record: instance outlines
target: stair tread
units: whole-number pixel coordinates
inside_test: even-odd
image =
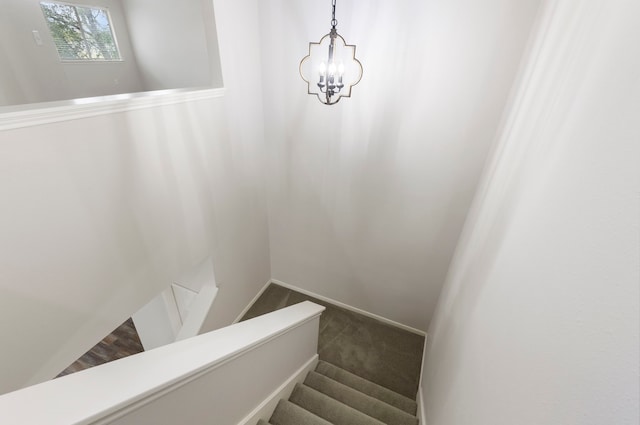
[[[257,425],[332,425],[331,423],[294,403],[286,400],[280,400],[268,423],[263,421],[265,423],[260,423]]]
[[[272,425],[272,424],[266,421],[261,419],[261,420],[258,421],[257,425]]]
[[[307,376],[304,384],[336,400],[369,416],[388,424],[401,425],[417,425],[418,421],[416,417],[400,409],[361,392],[326,376],[312,371]]]
[[[297,384],[289,399],[292,402],[335,425],[384,425],[384,423],[325,394],[303,384]]]
[[[352,388],[358,391],[402,410],[411,415],[415,415],[417,410],[417,405],[416,401],[370,381],[332,364],[321,360],[316,367],[316,372]]]

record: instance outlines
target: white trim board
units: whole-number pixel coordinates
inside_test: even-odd
[[[426,332],[375,314],[346,304],[332,299],[292,285],[272,278],[269,283],[262,290],[245,310],[248,310],[266,288],[270,282],[286,288],[318,299],[344,309],[349,310],[367,317],[369,317],[395,327],[426,337]]]
[[[418,407],[417,416],[418,414],[419,424],[424,425],[426,424],[426,418],[424,402],[423,395],[423,386],[422,388],[423,381],[423,377],[425,366],[425,361],[427,350],[428,333],[426,334],[424,343],[420,373],[420,377],[418,387],[417,396],[416,394],[417,399],[416,399]]]
[[[268,421],[275,410],[280,399],[288,399],[293,391],[297,383],[302,383],[306,378],[308,372],[314,370],[320,357],[316,354],[290,377],[261,403],[248,415],[237,424],[240,425],[255,425],[261,419]]]
[[[265,284],[256,295],[249,303],[234,320],[232,324],[238,323],[258,299],[264,292],[272,282],[272,280],[268,280]]]
[[[418,409],[417,413],[420,425],[426,425],[426,418],[425,407],[423,401],[423,391],[421,386],[418,387],[417,398],[416,402],[417,400]]]
[[[425,362],[427,350],[428,334],[429,333],[425,333],[425,338],[423,346],[423,351],[421,363],[420,375],[419,384],[419,389],[422,385],[422,380],[425,366]]]
[[[208,88],[204,89],[168,90],[141,93],[114,95],[63,101],[5,107],[0,107],[0,131],[34,126],[77,119],[161,106],[220,97],[224,96],[224,88]]]

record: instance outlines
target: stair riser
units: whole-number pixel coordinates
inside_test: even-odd
[[[307,377],[304,384],[340,402],[365,414],[379,420],[384,423],[398,425],[417,425],[417,418],[399,409],[377,399],[362,393],[354,389],[315,372],[310,372]]]

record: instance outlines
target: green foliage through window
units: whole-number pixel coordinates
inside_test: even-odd
[[[101,8],[50,2],[41,2],[41,7],[53,38],[61,60],[114,61],[121,60],[120,56],[111,27],[108,11]]]

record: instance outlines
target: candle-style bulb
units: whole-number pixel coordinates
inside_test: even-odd
[[[327,69],[326,65],[324,61],[322,61],[319,66],[319,73],[321,77],[324,77],[326,74],[326,69]]]
[[[343,76],[345,71],[345,67],[343,63],[341,61],[338,66],[338,74],[341,78]]]
[[[330,76],[334,76],[336,72],[336,66],[334,62],[332,62],[329,64],[328,71]]]

